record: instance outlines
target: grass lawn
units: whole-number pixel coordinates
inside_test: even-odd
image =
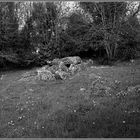
[[[137,60],[133,63],[122,63],[111,66],[96,66],[88,67],[87,71],[82,71],[71,78],[63,81],[61,80],[45,82],[43,81],[19,81],[22,74],[29,70],[12,71],[8,72],[2,72],[3,75],[0,80],[0,137],[12,137],[16,138],[17,137],[21,138],[26,137],[31,138],[35,137],[48,138],[52,137],[57,138],[67,137],[72,138],[92,138],[99,137],[126,138],[131,137],[136,138],[140,137],[140,60]],[[95,83],[97,77],[101,77],[99,83]],[[137,85],[137,90],[132,88]]]

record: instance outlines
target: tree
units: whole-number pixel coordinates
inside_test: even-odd
[[[119,39],[119,29],[122,21],[125,15],[126,11],[126,3],[124,2],[112,2],[108,3],[104,2],[100,3],[99,2],[95,3],[82,3],[81,1],[80,5],[90,13],[91,13],[92,17],[94,21],[93,20],[92,26],[90,30],[94,30],[93,29],[98,33],[100,37],[99,37],[100,39],[98,44],[103,47],[106,51],[107,56],[109,59],[113,59],[114,58],[116,54],[116,50],[118,46]]]
[[[15,13],[15,3],[13,2],[1,2],[0,5],[0,24],[1,28],[0,31],[0,58],[2,63],[4,63],[1,65],[5,64],[6,61],[8,61],[12,63],[17,63],[18,60],[17,60],[16,56],[15,51],[18,46],[17,44],[18,40],[18,24],[17,19]]]

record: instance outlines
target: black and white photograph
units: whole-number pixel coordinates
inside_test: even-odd
[[[140,138],[140,1],[88,1],[83,1],[6,1],[0,2],[0,138]]]

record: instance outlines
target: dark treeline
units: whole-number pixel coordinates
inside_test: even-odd
[[[35,66],[47,64],[46,63],[47,60],[51,60],[55,58],[78,55],[83,58],[90,58],[97,59],[101,58],[102,61],[106,60],[110,61],[119,60],[117,59],[126,60],[133,59],[137,56],[139,52],[140,40],[140,22],[138,18],[140,7],[139,1],[135,7],[133,2],[101,2],[103,3],[95,2],[79,2],[75,7],[75,11],[67,15],[69,8],[64,8],[63,2],[0,2],[0,67],[15,66]]]

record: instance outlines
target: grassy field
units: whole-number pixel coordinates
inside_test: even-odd
[[[1,73],[0,86],[0,137],[12,137],[16,138],[17,137],[21,138],[25,137],[34,138],[42,137],[48,138],[52,137],[63,138],[61,137],[77,138],[98,137],[126,138],[131,137],[136,138],[140,137],[140,60],[137,60],[133,63],[126,62],[122,63],[119,63],[113,66],[90,66],[86,71],[82,71],[69,79],[63,81],[61,80],[45,82],[43,81],[27,81],[29,82],[19,81],[21,75],[30,70],[26,70],[3,72]]]

